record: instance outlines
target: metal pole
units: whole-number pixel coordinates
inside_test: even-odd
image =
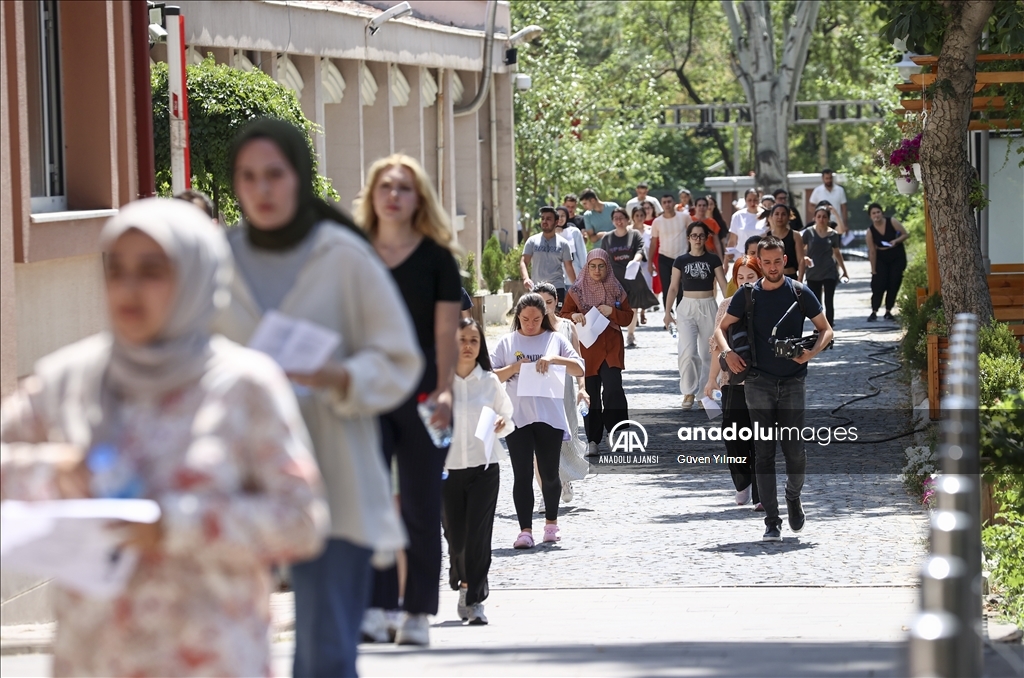
[[[981,581],[980,471],[979,446],[978,320],[973,314],[958,314],[951,333],[947,374],[948,395],[943,398],[940,453],[942,473],[937,483],[938,509],[931,518],[931,556],[922,569],[922,611],[912,626],[909,662],[911,675],[958,678],[980,676],[982,672]]]
[[[175,195],[191,187],[188,139],[188,128],[184,18],[178,6],[166,6],[165,13],[167,20],[168,88],[169,96],[172,191]]]
[[[819,168],[828,167],[827,123],[829,115],[829,109],[827,105],[823,104],[819,104],[818,108],[819,130],[820,137],[819,154]]]
[[[740,148],[739,125],[739,117],[738,113],[735,120],[733,123],[733,155],[734,159],[733,164],[733,175],[738,175],[740,168]]]

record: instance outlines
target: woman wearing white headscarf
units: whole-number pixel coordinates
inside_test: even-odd
[[[297,405],[283,373],[266,357],[215,336],[209,330],[217,302],[225,301],[229,273],[223,236],[196,207],[180,201],[149,199],[127,205],[104,227],[100,242],[106,257],[106,294],[111,330],[72,344],[42,359],[20,389],[3,403],[0,424],[0,487],[4,499],[53,499],[89,496],[97,486],[88,469],[89,451],[115,449],[118,467],[136,477],[142,496],[157,501],[163,514],[157,524],[123,524],[127,547],[139,550],[140,561],[125,590],[111,599],[92,598],[58,586],[53,597],[58,621],[54,650],[54,675],[105,676],[270,675],[269,632],[270,563],[309,557],[320,550],[328,519],[320,478]]]

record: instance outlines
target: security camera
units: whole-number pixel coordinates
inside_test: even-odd
[[[411,14],[413,11],[408,1],[404,1],[394,6],[378,15],[369,21],[367,27],[371,35],[375,34],[380,28],[384,24],[391,20],[400,18]]]
[[[152,23],[148,26],[150,41],[154,43],[163,41],[168,35],[167,31],[158,23]]]

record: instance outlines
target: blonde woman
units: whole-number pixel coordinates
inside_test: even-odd
[[[445,429],[451,425],[452,387],[458,353],[457,336],[461,297],[461,276],[453,253],[458,249],[450,224],[422,167],[414,158],[398,154],[374,162],[356,206],[356,219],[395,280],[413,321],[417,340],[426,362],[425,372],[413,396],[381,419],[384,456],[389,467],[394,456],[397,460],[401,514],[408,534],[407,571],[403,606],[405,615],[395,639],[398,644],[429,645],[429,615],[437,614],[441,556],[441,479],[448,446],[436,447],[416,408],[422,400],[434,407],[430,427]],[[397,568],[376,572],[372,603],[364,624],[364,633],[376,640],[386,640],[388,621],[384,610],[397,610],[399,594]]]

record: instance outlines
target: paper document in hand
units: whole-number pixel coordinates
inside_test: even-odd
[[[712,398],[705,396],[700,400],[709,419],[714,419],[722,414],[721,406]]]
[[[521,366],[518,378],[517,397],[534,397],[555,398],[561,400],[564,396],[564,388],[566,373],[566,368],[562,365],[549,365],[546,373],[542,374],[537,372],[535,363],[524,362]]]
[[[739,247],[728,247],[726,250],[727,254],[733,255],[735,257],[740,257],[744,255],[744,251]]]
[[[599,311],[597,307],[592,307],[585,316],[585,324],[576,326],[578,337],[581,344],[588,348],[595,343],[600,335],[609,325],[609,320]]]
[[[483,442],[485,450],[487,464],[490,464],[492,460],[493,449],[496,439],[496,434],[494,430],[495,423],[498,418],[497,413],[490,407],[484,406],[477,424],[474,436]]]
[[[341,337],[337,332],[306,320],[291,317],[272,309],[265,314],[250,340],[249,347],[267,354],[277,362],[285,372],[293,374],[312,374],[324,365],[340,344]]]
[[[854,240],[856,236],[852,231],[849,231],[841,236],[841,242],[844,247],[850,245]]]
[[[160,506],[149,500],[122,500],[88,499],[32,502],[7,501],[0,505],[0,530],[3,536],[0,542],[4,568],[44,577],[51,577],[60,584],[92,597],[111,597],[122,591],[133,573],[138,560],[138,552],[120,547],[124,533],[110,527],[113,521],[153,523],[160,518]]]
[[[640,270],[641,262],[637,261],[632,261],[627,264],[625,275],[625,279],[630,280],[635,280]]]

